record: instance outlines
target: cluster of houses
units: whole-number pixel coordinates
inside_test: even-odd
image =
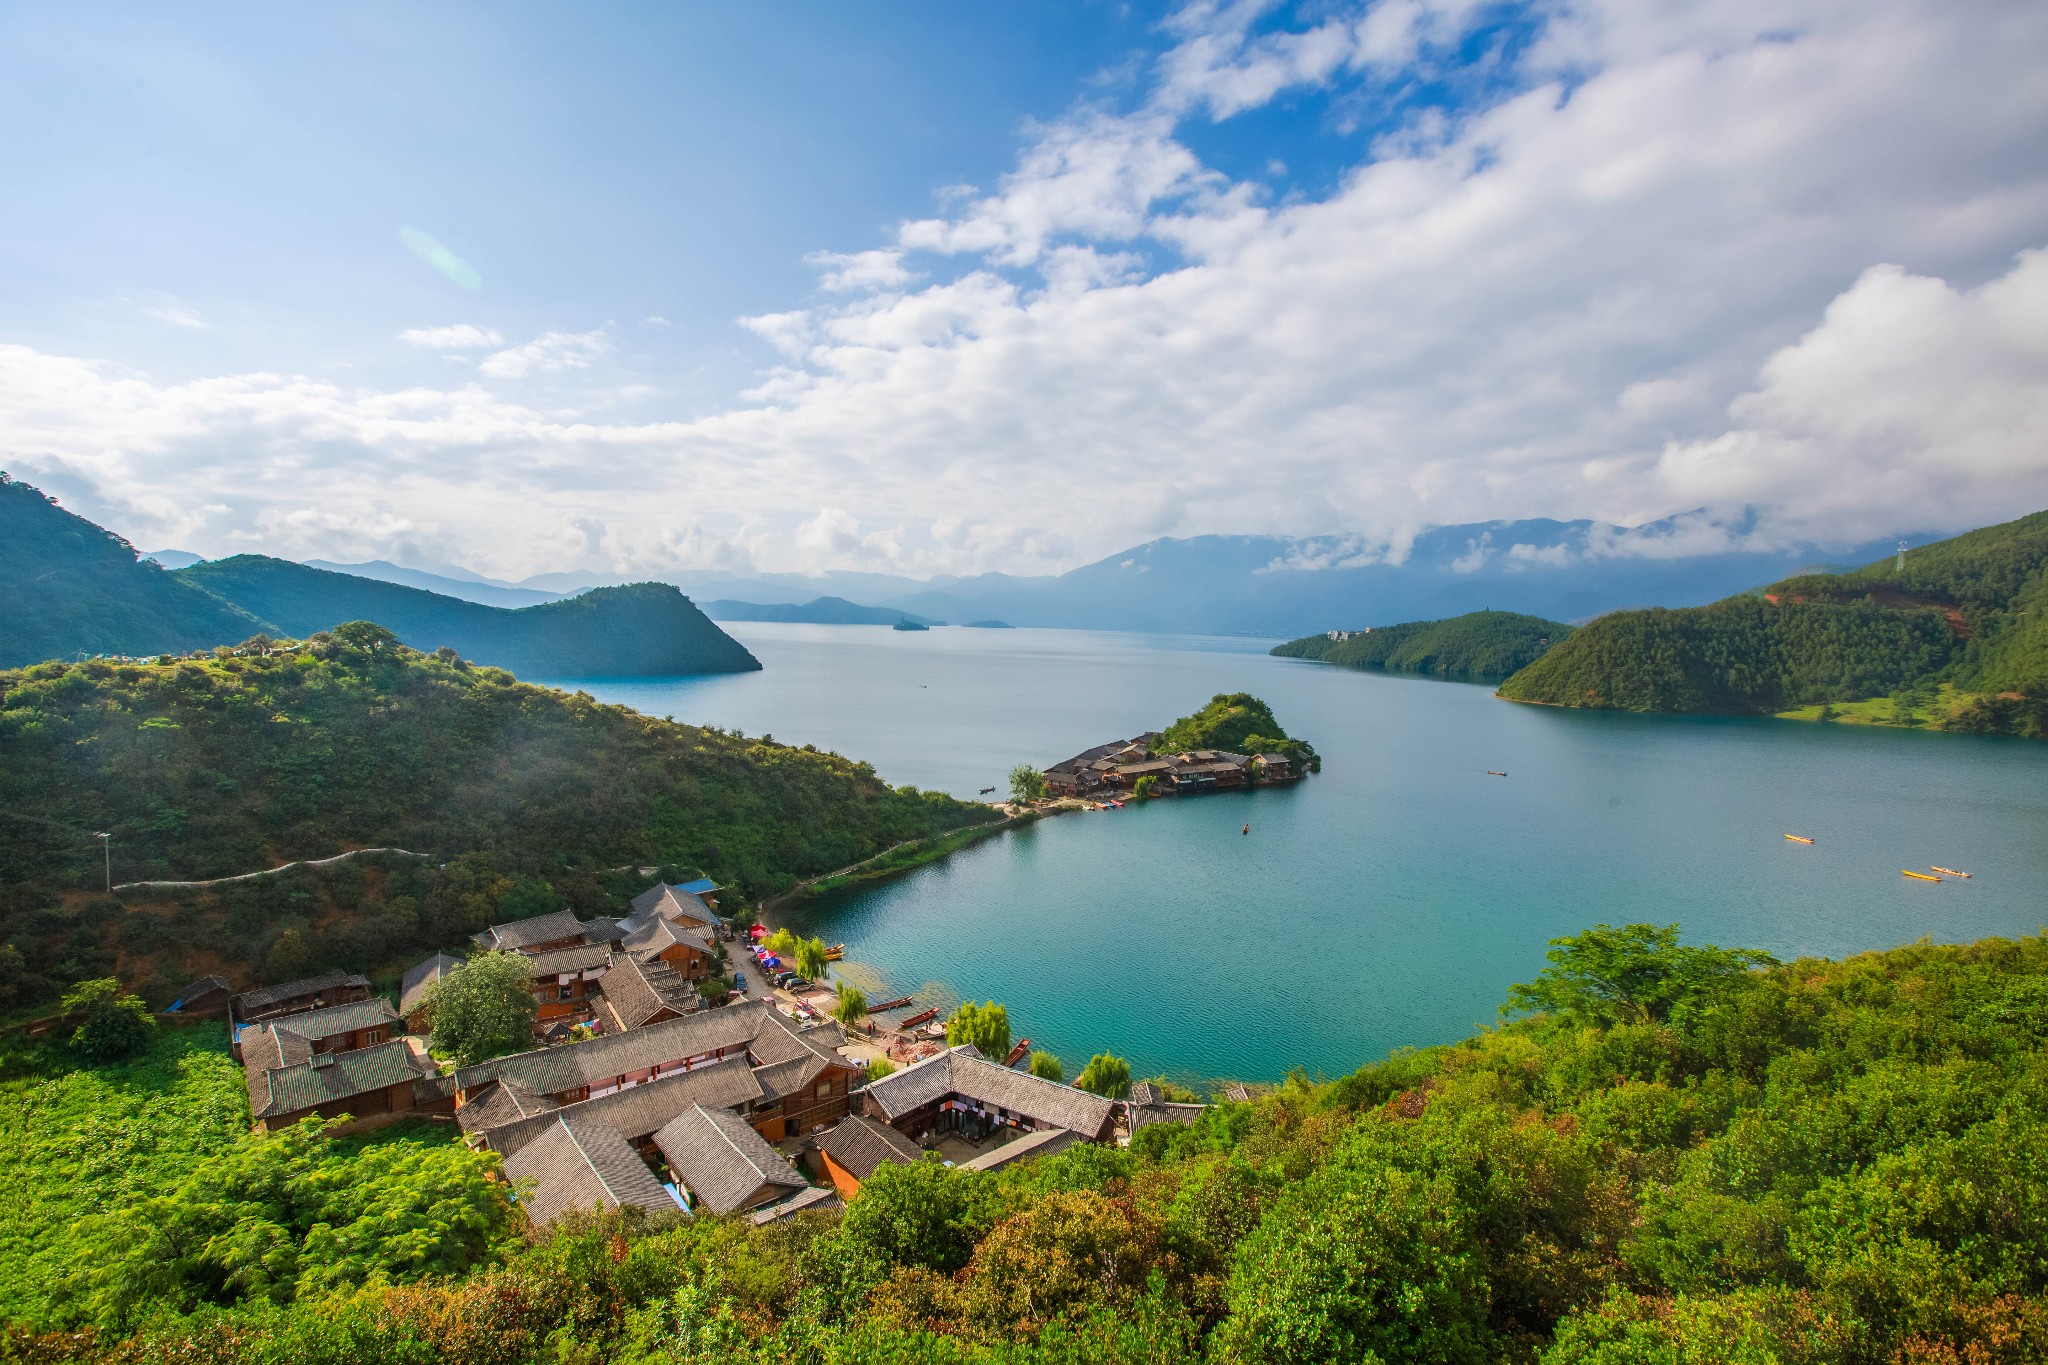
[[[1126,1101],[1113,1101],[991,1061],[972,1047],[953,1047],[873,1081],[837,1022],[800,1019],[761,999],[703,1000],[695,989],[722,957],[709,884],[652,887],[624,919],[580,921],[568,911],[497,925],[474,937],[480,949],[514,951],[529,960],[538,1009],[535,1048],[445,1072],[412,1029],[430,984],[462,969],[462,960],[438,953],[405,972],[398,1007],[375,995],[365,977],[338,972],[237,994],[217,976],[194,982],[171,1009],[184,1015],[226,1012],[236,1055],[245,1068],[253,1124],[261,1132],[315,1116],[364,1129],[423,1114],[453,1121],[472,1145],[498,1152],[536,1227],[574,1209],[705,1210],[771,1221],[804,1209],[837,1207],[883,1164],[921,1160],[930,1149],[963,1166],[986,1170],[1083,1142],[1113,1142],[1151,1123],[1191,1122],[1203,1106],[1167,1103],[1143,1085]]]
[[[1133,738],[1099,745],[1043,771],[1047,790],[1050,795],[1089,797],[1130,790],[1144,777],[1153,777],[1158,794],[1174,795],[1291,781],[1300,775],[1290,758],[1277,754],[1248,755],[1209,749],[1175,753],[1154,753],[1160,736],[1149,732]]]

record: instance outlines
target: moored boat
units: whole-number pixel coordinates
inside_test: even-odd
[[[1943,880],[1940,876],[1931,875],[1910,870],[1902,870],[1902,875],[1908,878],[1937,883]]]
[[[1932,871],[1954,877],[1966,879],[1970,878],[1972,874],[1968,872],[1940,866],[1932,866]]]
[[[841,961],[845,955],[845,943],[838,943],[828,947],[825,954],[826,961]]]

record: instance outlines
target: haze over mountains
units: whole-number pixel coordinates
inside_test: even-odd
[[[977,575],[922,578],[858,571],[747,574],[686,570],[647,574],[704,600],[713,619],[885,620],[898,613],[936,622],[996,618],[1020,626],[1292,637],[1332,628],[1451,616],[1491,608],[1574,622],[1626,607],[1699,605],[1821,565],[1866,562],[1892,551],[1894,540],[1740,550],[1747,527],[1721,527],[1689,515],[1629,529],[1590,521],[1519,520],[1436,527],[1419,534],[1403,553],[1348,537],[1206,536],[1152,541],[1056,576]],[[544,572],[512,584],[442,564],[430,572],[377,561],[347,565],[319,562],[317,566],[496,605],[513,605],[508,593],[561,595],[633,580],[634,575],[579,571]],[[747,607],[813,604],[824,595],[867,610],[793,616],[749,611]]]

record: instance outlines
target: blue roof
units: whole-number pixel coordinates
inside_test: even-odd
[[[719,889],[715,882],[707,878],[702,878],[680,885],[675,889],[693,895],[701,895],[715,891]]]

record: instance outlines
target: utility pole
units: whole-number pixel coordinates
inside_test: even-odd
[[[1895,572],[1902,574],[1904,569],[1907,549],[1907,543],[1903,539],[1898,542]]]
[[[107,832],[98,832],[92,836],[101,841],[103,846],[105,879],[106,891],[111,895],[111,834]]]

